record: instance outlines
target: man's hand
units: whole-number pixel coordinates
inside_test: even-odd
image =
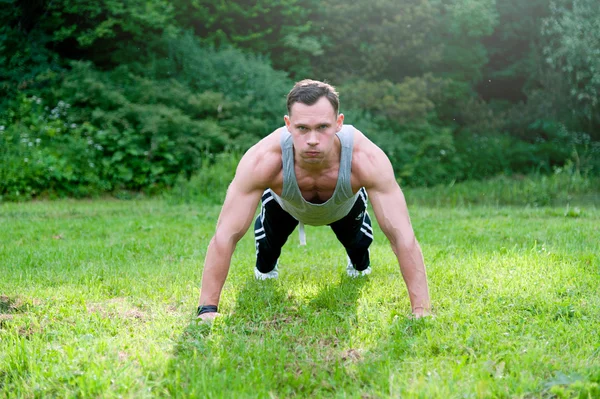
[[[418,319],[430,316],[432,316],[430,309],[428,309],[421,307],[417,307],[413,309],[412,314],[413,312],[413,317],[414,319]]]
[[[198,316],[197,319],[198,320],[205,322],[209,322],[213,320],[217,317],[221,316],[221,314],[217,312],[211,312],[207,313],[204,313]]]

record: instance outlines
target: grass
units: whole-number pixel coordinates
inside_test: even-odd
[[[344,275],[344,253],[328,228],[307,228],[308,246],[300,247],[296,232],[283,250],[279,281],[253,281],[254,247],[252,236],[246,234],[235,253],[219,310],[225,315],[211,325],[197,324],[194,315],[206,246],[213,231],[219,207],[194,204],[174,204],[156,199],[139,201],[63,201],[0,205],[0,397],[329,397],[348,398],[423,397],[600,397],[600,210],[590,205],[574,211],[565,207],[411,207],[412,220],[425,255],[436,318],[410,320],[409,301],[394,256],[379,228],[372,248],[373,272],[368,278],[352,280]]]

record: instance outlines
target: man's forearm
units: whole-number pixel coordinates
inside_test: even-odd
[[[220,295],[229,271],[230,264],[235,244],[229,244],[222,245],[213,238],[208,246],[202,278],[201,292],[200,296],[199,305],[218,305],[220,299]]]
[[[420,310],[429,311],[431,307],[428,286],[427,276],[422,254],[419,244],[415,240],[414,244],[404,247],[400,247],[394,248],[400,267],[403,278],[407,287],[413,312]]]

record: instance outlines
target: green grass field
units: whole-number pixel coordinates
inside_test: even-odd
[[[248,234],[237,247],[220,306],[223,316],[211,324],[197,324],[194,317],[205,251],[218,214],[219,206],[172,204],[156,199],[139,201],[63,201],[0,205],[0,397],[221,397],[225,398],[344,397],[354,398],[419,397],[425,398],[474,397],[600,397],[600,210],[591,206],[578,209],[486,207],[439,208],[411,206],[411,217],[427,263],[435,318],[412,321],[405,287],[391,249],[378,227],[372,251],[373,273],[366,278],[352,280],[344,275],[345,255],[329,228],[307,228],[308,246],[299,246],[296,232],[287,243],[280,261],[280,280],[261,282],[253,281],[254,241]]]

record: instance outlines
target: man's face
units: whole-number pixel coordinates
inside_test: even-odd
[[[295,102],[291,107],[290,115],[284,117],[287,129],[291,133],[294,147],[296,154],[304,162],[313,164],[323,162],[333,150],[336,138],[335,133],[341,130],[344,118],[343,114],[336,115],[333,107],[326,97],[321,97],[315,104],[311,105]]]

